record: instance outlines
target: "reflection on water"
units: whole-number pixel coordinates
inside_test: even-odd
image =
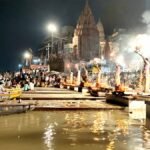
[[[49,148],[47,149],[52,149],[52,142],[54,137],[53,136],[55,132],[54,130],[54,126],[53,125],[49,125],[49,126],[45,128],[44,137],[43,136],[44,142],[47,146]]]
[[[0,149],[23,150],[68,150],[79,150],[83,149],[89,150],[93,149],[94,150],[141,150],[150,149],[150,131],[148,125],[150,124],[150,120],[147,120],[145,125],[138,120],[131,120],[128,116],[128,114],[122,111],[81,111],[83,112],[75,111],[76,112],[68,111],[64,112],[33,112],[24,114],[7,116],[0,117]]]

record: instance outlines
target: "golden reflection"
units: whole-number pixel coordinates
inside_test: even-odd
[[[68,126],[69,127],[73,129],[80,129],[86,127],[88,127],[90,125],[86,120],[84,112],[78,112],[76,113],[70,114],[66,114],[65,119],[65,124],[66,126],[64,127],[67,127],[63,129],[66,130],[68,129],[69,130]]]
[[[115,144],[114,140],[111,140],[109,144],[107,145],[106,150],[114,150],[115,148]]]
[[[119,129],[121,133],[122,131],[123,135],[127,135],[129,132],[129,125],[127,120],[117,120],[116,123],[116,128],[118,131]]]
[[[128,118],[128,114],[124,113],[120,113],[120,111],[81,111],[83,112],[75,111],[69,111],[65,112],[56,112],[46,113],[34,112],[21,115],[17,115],[4,117],[1,117],[1,127],[0,133],[1,139],[5,140],[0,140],[1,148],[4,142],[7,145],[12,145],[11,141],[14,145],[18,145],[19,140],[22,148],[28,141],[31,136],[30,143],[36,143],[38,145],[31,144],[30,147],[37,147],[32,149],[41,150],[41,146],[42,148],[44,143],[45,150],[51,150],[58,149],[62,150],[67,149],[65,150],[76,149],[82,149],[81,147],[85,145],[85,149],[89,150],[91,149],[104,149],[108,150],[123,149],[127,149],[132,150],[133,146],[137,149],[150,149],[150,131],[144,126],[139,126],[142,124],[136,120],[131,122],[130,118]],[[12,141],[11,137],[15,137]],[[150,122],[147,122],[148,127]],[[41,137],[41,132],[43,134]]]
[[[54,138],[55,130],[54,132],[54,127],[51,123],[46,129],[45,127],[44,137],[43,137],[45,145],[47,146],[48,150],[53,150],[52,143],[54,142],[52,142]]]
[[[97,112],[93,118],[93,123],[90,129],[92,133],[96,133],[100,134],[100,130],[102,134],[104,131],[105,119],[104,121],[103,115],[104,117],[103,112]]]
[[[109,141],[109,145],[108,143],[106,150],[114,150],[115,148],[115,141],[116,141],[118,136],[122,134],[125,136],[129,134],[129,125],[127,120],[116,120],[115,127],[112,134],[110,132],[108,136]],[[126,141],[124,141],[123,144],[126,144]]]

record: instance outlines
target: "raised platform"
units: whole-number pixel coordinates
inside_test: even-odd
[[[132,96],[123,96],[110,94],[106,94],[106,102],[113,104],[118,104],[122,106],[129,106],[129,100],[134,100],[136,99]]]
[[[35,91],[33,91],[23,92],[21,99],[22,101],[27,102],[36,103],[35,111],[36,110],[101,110],[120,109],[124,109],[123,107],[119,106],[114,106],[105,102],[105,95],[99,96],[100,97],[95,97],[85,94],[86,90],[84,91],[83,89],[83,93],[74,91],[67,89],[63,89],[55,88],[49,87],[51,88],[35,88]]]
[[[145,101],[146,104],[150,104],[150,96],[146,95],[125,95],[123,96],[111,94],[106,94],[106,101],[109,103],[118,104],[122,105],[127,106],[129,105],[129,101],[134,101],[132,100],[141,101]]]
[[[86,93],[82,93],[75,91],[74,91],[67,89],[51,88],[37,88],[33,91],[23,92],[20,98],[23,100],[103,100],[105,99],[105,95],[100,96],[98,97],[94,97],[90,95],[84,94]]]
[[[122,96],[110,94],[106,94],[106,102],[113,104],[116,104],[120,106],[125,106],[129,107],[130,110],[131,108],[131,115],[139,115],[138,118],[142,113],[143,115],[142,117],[146,116],[145,117],[146,119],[146,117],[150,118],[150,96],[143,95],[129,96]]]

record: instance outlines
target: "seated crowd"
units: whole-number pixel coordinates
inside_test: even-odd
[[[10,73],[11,72],[1,73],[0,76],[0,93],[6,92],[5,91],[5,89],[16,88],[20,88],[25,91],[34,90],[34,87],[43,87],[56,86],[60,83],[61,77],[60,75],[52,74],[46,72],[40,71],[30,71],[32,72],[28,72]]]

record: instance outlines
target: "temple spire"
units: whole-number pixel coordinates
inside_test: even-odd
[[[92,13],[91,9],[89,5],[89,1],[87,0],[86,1],[85,7],[83,13],[86,14],[92,14]]]
[[[89,2],[90,1],[86,0],[86,5],[84,6],[89,7]]]
[[[87,26],[87,25],[90,26],[95,26],[96,25],[94,17],[92,13],[92,11],[89,5],[89,4],[88,0],[86,0],[86,3],[84,8],[79,18],[77,26],[81,25],[84,26],[84,25]]]
[[[100,18],[99,19],[97,24],[97,28],[99,32],[100,41],[103,41],[105,38],[104,28],[102,22]]]
[[[92,59],[97,56],[99,56],[99,32],[97,28],[97,27],[92,11],[90,7],[89,2],[90,1],[86,0],[85,6],[79,18],[74,34],[73,40],[73,44],[78,52],[79,58],[84,60],[88,60]]]

